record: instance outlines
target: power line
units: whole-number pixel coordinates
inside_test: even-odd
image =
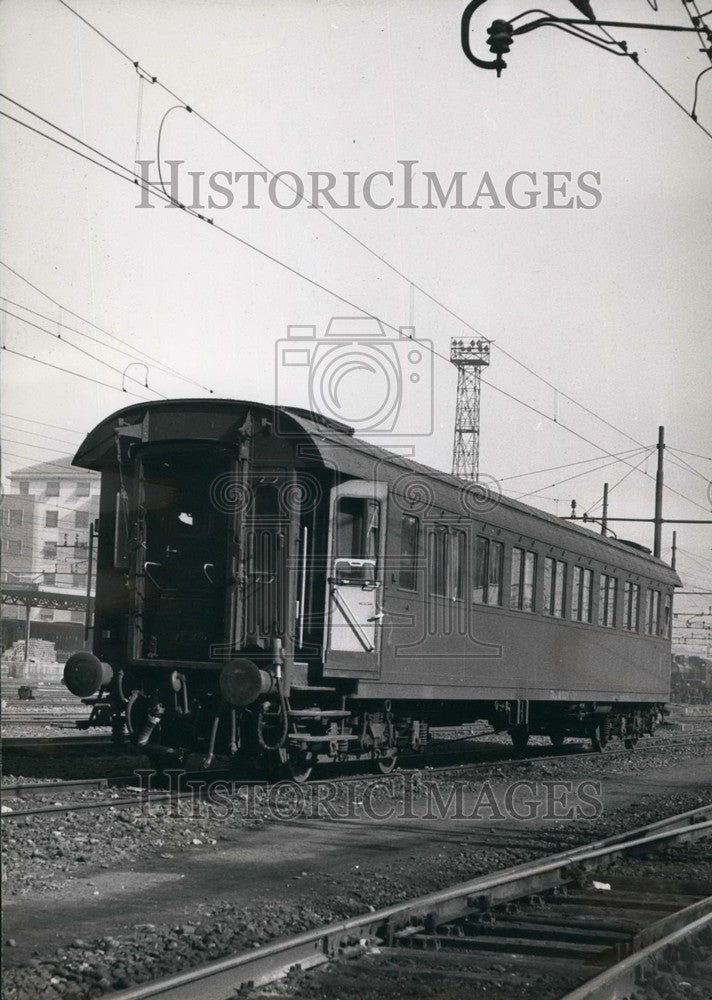
[[[68,463],[63,464],[58,462],[47,462],[37,461],[36,456],[21,455],[13,451],[3,449],[3,456],[9,456],[17,460],[25,462],[32,462],[33,465],[27,467],[30,468],[39,465],[55,468],[62,470],[65,474],[69,471],[71,471]],[[17,476],[17,470],[7,474],[8,478]]]
[[[80,353],[101,364],[118,374],[124,379],[149,388],[147,381],[143,383],[107,362],[70,341],[60,335],[47,330],[37,324],[14,313],[0,306],[0,312],[12,317],[41,332],[57,340],[61,343],[71,347]],[[156,390],[152,390],[163,400],[168,398]]]
[[[33,431],[20,427],[9,425],[6,429],[12,432],[18,432],[37,437],[40,437],[44,440],[48,440],[63,443],[75,447],[75,442],[71,442],[71,441],[41,432]]]
[[[698,458],[703,460],[712,462],[712,457],[701,455],[688,451],[678,448],[670,449],[676,452]],[[665,447],[670,447],[669,445]]]
[[[708,138],[712,139],[712,132],[705,128],[667,88],[640,62],[637,53],[627,53],[627,43],[616,40],[606,28],[600,25],[596,25],[612,42],[622,48],[625,53],[642,72],[697,126]]]
[[[132,345],[127,341],[115,335],[75,312],[59,302],[9,265],[4,261],[0,260],[0,265],[10,272],[26,284],[60,309],[90,326],[108,337],[133,349],[138,356],[157,365],[167,372],[186,382],[204,390],[211,395],[214,391],[170,366],[165,365],[157,358]],[[27,129],[32,127],[21,122]],[[71,150],[79,155],[81,155],[80,151]]]
[[[82,435],[86,432],[74,428],[70,428],[54,424],[55,423],[48,423],[34,419],[2,411],[1,416],[24,421],[52,428]]]
[[[618,463],[620,459],[616,458],[612,461],[604,464],[594,469],[587,469],[553,483],[548,484],[536,490],[516,495],[516,499],[521,499],[525,497],[534,496],[546,489],[553,488],[581,477],[602,471],[602,470]],[[637,470],[637,465],[630,468],[626,474],[626,476]],[[647,453],[641,460],[641,462],[647,457]]]
[[[66,449],[57,449],[50,446],[35,444],[10,438],[3,439],[8,443],[19,445],[25,448],[31,448],[40,450],[53,452],[57,454],[66,455]]]
[[[69,370],[32,356],[28,355],[3,345],[2,350],[8,353],[73,376],[114,390],[144,401],[150,401],[150,397],[139,396],[138,394],[122,388],[82,374],[75,371]]]
[[[34,316],[38,317],[49,323],[54,324],[79,336],[92,341],[96,346],[115,352],[133,360],[138,363],[144,364],[141,353],[133,349],[133,353],[103,342],[94,335],[79,330],[67,324],[60,319],[56,319],[15,301],[5,296],[0,295],[0,300],[22,309]],[[170,369],[165,367],[159,363],[154,364],[158,371],[172,375],[176,374]]]
[[[192,209],[166,196],[129,167],[121,166],[124,174],[43,132],[1,110],[0,115],[86,160],[127,182],[135,185],[163,202],[175,205],[188,215],[202,222],[208,223],[212,228],[274,263],[288,272],[367,317],[377,319],[373,313],[296,268]],[[612,459],[616,456],[612,452],[537,408],[489,381],[482,379],[483,383],[509,399],[567,431]],[[665,489],[706,512],[706,508],[666,484]],[[427,350],[450,365],[449,358],[429,346],[422,344]],[[402,336],[401,329],[382,319],[383,326]],[[624,459],[619,459],[624,465],[631,465]],[[655,478],[646,473],[642,473],[650,479]]]
[[[655,448],[654,446],[646,450],[645,453],[635,467],[630,469],[608,489],[608,495],[626,479],[630,476],[632,472],[637,470],[642,462],[646,460]],[[586,510],[585,514],[589,514],[603,502],[603,495],[602,497]]]
[[[549,467],[520,474],[504,477],[497,480],[501,483],[514,479],[521,478],[553,471],[557,471],[561,469],[572,467],[577,465],[601,461],[601,456],[595,456],[590,458],[567,463],[553,467]],[[623,451],[616,454],[617,458],[624,456],[631,457],[631,454],[636,454],[640,449],[636,448]]]
[[[155,76],[144,71],[137,60],[132,59],[127,52],[112,40],[91,22],[80,14],[64,0],[58,0],[62,5],[134,67],[140,77],[156,85],[217,134],[291,191],[311,209],[316,209],[321,216],[399,277],[479,337],[483,336],[478,329],[393,264],[331,215],[323,208],[293,186],[258,157],[252,153],[183,99]],[[593,417],[641,447],[646,446],[613,424],[605,418],[560,389],[505,349],[492,341],[494,348],[573,404],[577,406]],[[609,39],[613,44],[620,45],[610,34]]]

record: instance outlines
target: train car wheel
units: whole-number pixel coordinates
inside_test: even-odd
[[[633,749],[637,746],[638,738],[636,737],[630,737],[624,739],[624,747],[629,750]]]
[[[314,755],[303,750],[295,749],[289,749],[285,769],[289,777],[296,783],[300,784],[306,782],[309,778],[313,769],[314,763]]]
[[[609,735],[610,725],[605,721],[599,721],[594,722],[590,730],[591,748],[593,752],[602,752],[607,744]]]
[[[557,731],[553,731],[549,733],[549,738],[552,745],[556,749],[561,749],[564,745],[566,741],[566,736],[562,733]]]
[[[518,751],[522,751],[526,749],[530,735],[528,727],[525,725],[519,725],[514,727],[510,730],[510,734],[514,748]]]
[[[398,759],[396,751],[387,751],[385,755],[375,759],[379,770],[382,774],[390,774],[395,769]]]

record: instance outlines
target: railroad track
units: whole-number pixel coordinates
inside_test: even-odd
[[[610,876],[611,890],[591,879],[626,857],[649,853],[712,835],[712,804],[629,832],[476,879],[449,888],[285,939],[112,994],[112,1000],[196,1000],[226,1000],[241,991],[254,992],[294,970],[312,970],[302,993],[299,977],[293,977],[294,996],[338,995],[342,997],[374,996],[374,983],[391,983],[394,996],[438,996],[435,983],[465,981],[472,995],[488,961],[513,961],[530,983],[532,965],[569,979],[567,1000],[606,1000],[627,995],[618,986],[632,981],[667,949],[694,935],[712,934],[712,886],[695,894],[687,884],[663,895],[654,883],[644,895],[625,875]],[[413,992],[398,992],[404,976],[414,985]],[[281,986],[279,997],[289,997],[291,988],[289,984]]]
[[[12,753],[20,755],[40,756],[53,755],[58,750],[65,751],[77,749],[84,751],[90,748],[107,748],[111,749],[114,745],[109,735],[88,734],[83,736],[73,738],[68,736],[59,738],[26,736],[20,737],[2,737],[1,743],[4,754]]]
[[[550,754],[544,746],[541,754],[525,757],[507,748],[507,755],[488,755],[461,765],[445,764],[439,767],[400,769],[389,775],[369,773],[323,775],[311,778],[306,784],[315,785],[327,783],[377,785],[385,786],[419,775],[425,775],[429,781],[475,780],[481,778],[481,769],[498,762],[525,768],[534,762],[549,763],[589,757],[598,761],[602,756],[600,752],[585,751],[582,747],[572,746],[567,753]],[[271,788],[271,783],[264,779],[242,778],[227,769],[182,771],[179,790],[162,790],[159,781],[153,783],[148,796],[141,795],[138,791],[130,797],[56,803],[23,809],[12,807],[13,811],[5,814],[5,819],[21,819],[36,816],[85,811],[100,811],[113,808],[142,808],[152,803],[195,799],[195,792],[189,789],[180,791],[192,782],[226,783],[234,790],[252,787]],[[134,773],[105,778],[22,784],[23,797],[42,794],[60,795],[67,790],[81,790],[81,786],[99,783],[99,788],[139,785],[140,776]],[[700,746],[712,745],[712,736],[688,736],[665,740],[665,745]],[[87,745],[98,749],[112,748],[111,740],[101,737],[85,737],[71,743],[71,748],[87,749]],[[630,750],[608,748],[603,756],[611,758],[631,754]],[[11,785],[0,786],[0,796],[5,800],[14,798]],[[53,749],[64,749],[69,740],[53,740]],[[651,742],[643,745],[648,749],[660,749],[662,745]],[[3,741],[4,750],[9,750],[8,741]]]

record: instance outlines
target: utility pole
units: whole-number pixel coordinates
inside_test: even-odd
[[[590,517],[586,512],[580,516],[576,514],[576,500],[571,501],[571,513],[567,519],[600,524],[602,535],[607,535],[609,522],[654,523],[654,536],[653,555],[657,558],[661,558],[662,528],[664,524],[712,524],[710,519],[663,518],[663,499],[664,477],[663,472],[665,444],[664,439],[664,426],[659,426],[657,449],[657,471],[655,483],[655,508],[653,517],[609,517],[608,510],[608,483],[604,484],[603,505],[603,514],[601,518]],[[676,533],[673,533],[673,568],[675,568],[676,542]],[[705,594],[708,592],[695,592]]]
[[[606,481],[603,488],[602,516],[601,521],[601,534],[605,537],[607,534],[608,506],[608,495],[609,485]]]
[[[676,568],[677,538],[677,532],[674,530],[672,534],[672,546],[671,563],[671,567],[674,571]]]
[[[453,475],[474,482],[478,481],[479,465],[480,404],[481,386],[481,370],[490,364],[490,341],[484,339],[467,341],[451,339],[451,361],[458,370],[457,398],[452,467]]]
[[[657,449],[657,465],[655,495],[654,536],[653,556],[660,559],[661,553],[662,530],[663,520],[662,515],[663,493],[663,455],[665,446],[664,443],[664,426],[659,426]]]

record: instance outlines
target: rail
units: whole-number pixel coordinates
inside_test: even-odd
[[[425,926],[456,920],[492,904],[505,902],[563,885],[579,878],[582,873],[627,853],[694,839],[712,832],[712,803],[698,809],[619,835],[537,861],[485,876],[396,905],[313,930],[242,953],[112,994],[112,1000],[145,1000],[156,997],[166,1000],[194,1000],[198,994],[202,1000],[224,1000],[246,986],[259,986],[279,978],[296,965],[305,970],[327,962],[375,937],[391,946],[400,936],[412,933]]]

